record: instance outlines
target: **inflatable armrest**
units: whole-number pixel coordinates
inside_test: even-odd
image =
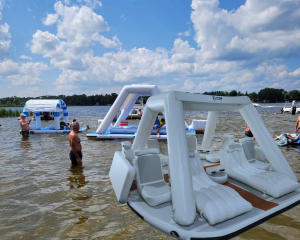
[[[256,159],[260,161],[265,162],[265,158],[266,159],[264,154],[261,148],[256,146],[254,147],[255,149],[255,153]]]

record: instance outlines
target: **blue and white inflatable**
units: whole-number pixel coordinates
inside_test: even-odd
[[[34,112],[35,114],[36,124],[34,125],[30,125],[30,133],[67,133],[71,131],[71,130],[64,127],[64,129],[60,129],[60,113],[63,113],[63,120],[65,123],[69,123],[69,118],[68,114],[67,107],[64,101],[56,99],[56,100],[37,99],[33,99],[27,101],[24,106],[23,111],[27,119],[29,116],[29,112]],[[41,124],[41,112],[54,112],[54,124],[52,124],[47,127],[42,127]],[[81,127],[79,132],[85,131],[87,127]]]
[[[96,132],[86,134],[88,138],[101,139],[127,139],[134,138],[138,128],[138,125],[134,125],[122,126],[121,123],[125,120],[132,109],[139,96],[152,96],[162,94],[158,87],[155,85],[142,85],[135,84],[124,86],[122,90],[112,106],[106,115],[104,119],[98,119],[99,126]],[[185,123],[186,134],[190,134],[195,135],[195,130],[205,130],[206,120],[193,120],[192,124],[189,126]],[[160,139],[167,139],[167,131],[166,126],[163,126],[160,131]],[[118,118],[114,125],[112,125],[112,121],[120,109],[121,113]],[[156,129],[153,129],[150,138],[157,138]]]

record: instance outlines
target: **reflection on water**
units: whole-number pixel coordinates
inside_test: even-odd
[[[53,134],[46,135],[30,134],[29,139],[22,139],[18,121],[13,118],[1,119],[0,136],[1,143],[0,148],[0,199],[0,213],[1,239],[73,239],[173,239],[155,229],[140,219],[129,209],[127,205],[118,203],[111,185],[108,174],[114,152],[121,149],[121,140],[97,141],[86,140],[85,134],[79,134],[83,149],[83,166],[70,166],[68,141],[67,134]],[[285,213],[243,234],[235,239],[297,239],[300,235],[300,207],[298,206]],[[233,134],[236,142],[244,136],[244,121],[238,113],[221,113],[212,145],[212,150],[217,150],[225,133]],[[291,131],[294,127],[297,116],[278,114],[281,108],[260,108],[259,111],[272,136]],[[97,129],[97,119],[103,118],[110,107],[69,107],[70,119],[76,118],[81,125],[90,125],[91,132]],[[280,148],[300,181],[300,160],[299,147],[283,147]],[[207,113],[187,112],[185,117],[188,124],[194,119],[203,119],[207,118]],[[163,153],[168,151],[166,141],[161,141],[160,146]],[[204,135],[197,134],[199,148]],[[50,125],[52,121],[42,122],[43,126]],[[138,123],[137,119],[130,123]]]
[[[73,174],[67,178],[70,182],[70,188],[78,188],[83,187],[90,181],[86,181],[83,172],[84,167],[82,165],[74,166],[72,164],[69,171]]]

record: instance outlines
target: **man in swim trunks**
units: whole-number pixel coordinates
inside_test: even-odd
[[[68,138],[70,146],[70,150],[69,157],[72,163],[72,165],[75,165],[82,164],[82,154],[81,149],[82,151],[81,141],[77,134],[78,133],[80,128],[79,123],[75,121],[75,122],[72,123],[72,130],[69,135]]]
[[[248,126],[246,122],[245,124],[245,135],[249,137],[253,137],[253,135],[249,127]]]
[[[295,126],[295,133],[299,133],[300,135],[300,115],[297,119]]]
[[[30,117],[28,121],[26,121],[26,116],[23,112],[20,116],[20,119],[18,118],[21,128],[21,133],[24,138],[28,138],[29,136],[29,131],[30,129],[29,124],[30,124],[32,119]]]

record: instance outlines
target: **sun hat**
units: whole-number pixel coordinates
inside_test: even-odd
[[[22,113],[21,112],[20,117],[26,117],[26,114]]]

